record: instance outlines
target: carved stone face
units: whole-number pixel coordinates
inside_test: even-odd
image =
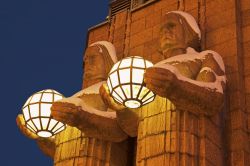
[[[183,27],[182,20],[176,14],[172,13],[169,13],[165,18],[166,22],[162,25],[160,32],[160,48],[163,52],[168,50],[171,49],[181,48],[185,48],[187,47],[185,41],[185,32]]]
[[[89,79],[94,81],[95,82],[106,80],[106,76],[105,67],[104,69],[105,64],[103,54],[100,48],[96,46],[92,46],[87,49],[85,53],[85,62],[84,79]]]

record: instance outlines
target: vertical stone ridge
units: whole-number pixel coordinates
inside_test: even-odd
[[[127,19],[125,31],[125,37],[124,41],[125,39],[124,48],[124,57],[127,57],[129,54],[129,49],[130,35],[131,21],[131,12],[127,12]]]

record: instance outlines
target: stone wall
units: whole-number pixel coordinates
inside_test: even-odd
[[[76,128],[68,126],[67,126],[66,130],[60,133],[56,136],[56,150],[54,158],[54,165],[57,166],[61,166],[94,165],[109,165],[109,161],[111,159],[106,157],[109,156],[111,147],[111,143],[105,142],[107,141],[102,141],[97,139],[91,138],[86,137],[81,131]]]
[[[199,24],[202,31],[202,50],[210,49],[219,53],[223,58],[226,67],[227,85],[224,110],[219,114],[212,117],[208,117],[195,115],[189,112],[175,111],[161,111],[153,109],[141,113],[141,120],[139,126],[137,153],[137,165],[151,166],[156,165],[183,165],[216,166],[220,165],[245,166],[250,165],[249,157],[250,101],[250,0],[188,0],[183,3],[184,11],[192,14]],[[90,44],[99,40],[107,40],[111,42],[115,45],[119,59],[128,56],[135,55],[139,55],[155,63],[163,59],[158,52],[158,42],[160,26],[165,13],[172,10],[177,10],[178,5],[178,1],[168,0],[159,0],[149,5],[134,11],[130,12],[126,10],[120,12],[113,17],[109,23],[94,28],[89,31],[88,43]],[[167,108],[168,103],[161,100],[157,102],[164,104]]]

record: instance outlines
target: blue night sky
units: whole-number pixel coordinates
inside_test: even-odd
[[[57,90],[66,96],[69,96],[81,89],[82,77],[82,56],[85,45],[86,36],[88,28],[103,21],[108,14],[108,0],[12,0],[0,0],[0,77],[1,92],[0,99],[1,107],[0,124],[1,128],[0,141],[0,165],[7,166],[15,166],[19,165],[32,166],[46,166],[53,165],[53,161],[42,153],[34,141],[23,136],[17,127],[15,121],[16,117],[21,111],[21,107],[29,96],[37,91],[49,88]]]

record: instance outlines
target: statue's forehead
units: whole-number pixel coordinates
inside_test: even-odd
[[[162,20],[161,29],[163,29],[166,25],[167,27],[168,23],[173,23],[177,25],[177,24],[181,24],[181,20],[180,19],[182,18],[178,17],[180,16],[174,13],[168,13],[170,14],[166,14],[166,17],[165,15],[163,22]]]
[[[91,46],[87,48],[84,58],[86,60],[91,57],[93,57],[97,56],[101,54],[100,48],[97,46]]]
[[[180,19],[180,15],[179,15],[175,13],[167,13],[164,18],[164,22],[171,20],[172,22],[173,20],[178,21]]]

